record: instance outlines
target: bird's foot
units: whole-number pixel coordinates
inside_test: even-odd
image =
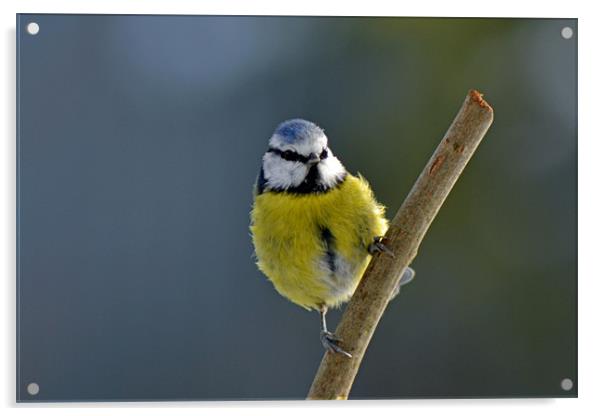
[[[391,293],[389,300],[390,301],[398,295],[401,287],[411,282],[414,278],[416,273],[411,267],[407,267],[402,274],[402,275],[399,281]]]
[[[352,358],[352,355],[340,347],[341,340],[339,339],[331,332],[322,330],[320,334],[320,339],[325,349],[330,352],[334,353],[338,353],[343,355],[349,358]]]
[[[372,243],[368,246],[368,250],[371,255],[373,255],[377,253],[377,252],[384,253],[385,253],[392,257],[395,257],[393,251],[388,248],[385,244],[386,240],[386,238],[382,236],[376,236],[378,237],[374,237],[374,239]]]

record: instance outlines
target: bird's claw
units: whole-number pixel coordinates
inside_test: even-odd
[[[352,355],[340,347],[341,340],[332,333],[328,331],[321,331],[320,335],[320,339],[325,349],[330,352],[334,353],[338,353],[343,355],[349,358],[352,358]]]
[[[385,238],[381,236],[377,236],[376,238],[375,236],[373,242],[369,245],[368,249],[369,253],[373,255],[377,253],[377,252],[384,253],[392,257],[395,257],[393,251],[388,248],[385,244],[386,239]]]

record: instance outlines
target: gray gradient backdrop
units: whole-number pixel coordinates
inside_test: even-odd
[[[267,140],[277,122],[299,116],[315,121],[327,131],[332,147],[350,171],[363,173],[392,216],[452,120],[469,87],[481,89],[496,111],[495,123],[432,226],[413,265],[419,275],[388,308],[368,350],[350,397],[381,398],[487,396],[576,396],[576,160],[577,134],[576,84],[576,20],[157,16],[19,15],[18,19],[18,255],[18,400],[92,400],[300,399],[305,396],[322,355],[318,317],[281,298],[254,265],[248,229],[251,190]],[[27,35],[25,25],[32,20],[40,23],[39,35]],[[559,385],[565,377],[575,380],[574,390],[565,393]],[[575,36],[568,41],[559,34],[564,25],[573,27]],[[39,395],[29,396],[25,387],[33,381],[40,385]],[[333,327],[341,315],[337,311],[330,316]]]

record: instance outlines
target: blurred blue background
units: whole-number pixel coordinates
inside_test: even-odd
[[[19,171],[18,400],[129,400],[300,399],[305,396],[322,356],[318,314],[307,312],[279,296],[254,265],[248,227],[253,185],[268,138],[279,121],[297,116],[314,121],[325,129],[333,149],[351,172],[362,172],[392,217],[454,117],[468,89],[478,88],[495,109],[495,122],[427,234],[413,265],[419,275],[389,306],[370,345],[352,391],[351,398],[498,396],[572,396],[576,395],[576,276],[577,20],[498,19],[18,15],[18,147]],[[26,386],[33,381],[40,385],[39,395],[28,396]],[[24,28],[34,20],[41,30],[33,37]],[[573,27],[573,39],[564,39],[560,33],[563,26]],[[575,382],[569,393],[559,387],[565,377]],[[341,311],[330,314],[330,326],[335,327]]]

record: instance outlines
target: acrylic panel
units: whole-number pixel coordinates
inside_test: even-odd
[[[388,306],[368,348],[349,399],[473,397],[575,397],[577,393],[577,19],[476,19],[444,18],[76,15],[22,14],[17,16],[17,245],[17,401],[107,401],[304,399],[324,353],[319,337],[319,316],[282,298],[256,266],[249,226],[253,189],[270,136],[280,121],[298,117],[316,122],[327,133],[330,145],[350,173],[362,173],[391,219],[453,119],[468,89],[477,88],[495,109],[495,121],[430,228],[412,264],[417,276]],[[329,312],[329,326],[334,329],[345,307]]]

